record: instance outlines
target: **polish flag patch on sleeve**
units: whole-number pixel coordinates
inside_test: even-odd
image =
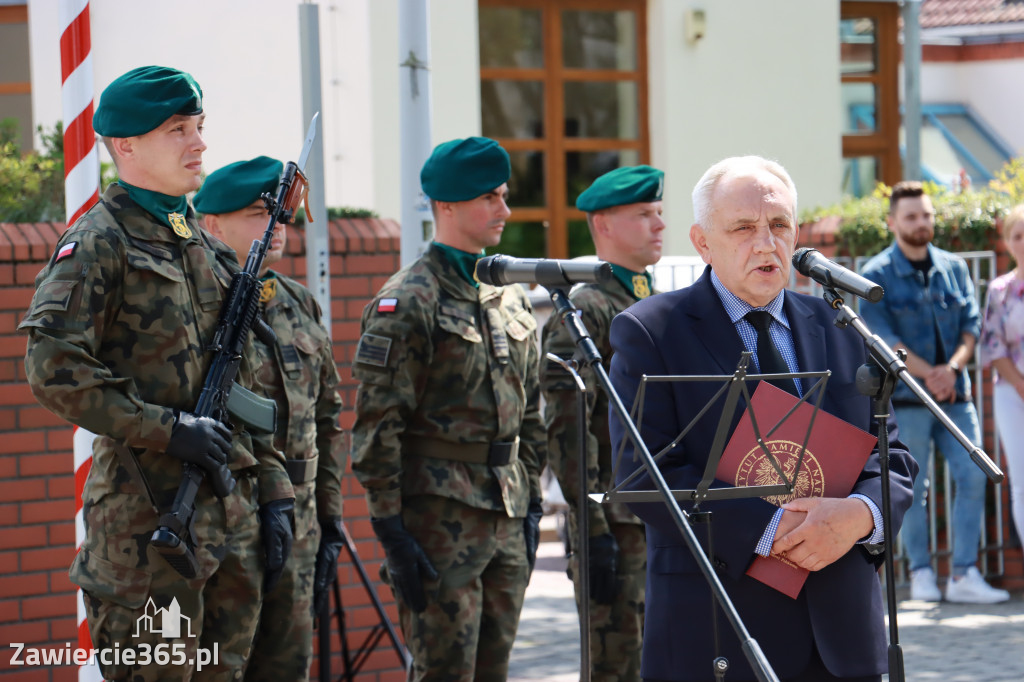
[[[396,312],[398,302],[397,298],[383,298],[378,301],[377,312],[380,313],[385,313]]]
[[[78,242],[69,242],[61,247],[57,252],[54,261],[55,263],[67,257],[70,257],[74,252]]]

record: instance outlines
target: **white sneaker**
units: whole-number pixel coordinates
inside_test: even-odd
[[[910,599],[914,600],[930,602],[936,602],[941,601],[942,595],[937,585],[936,576],[932,568],[928,567],[912,571],[911,577]]]
[[[946,599],[951,602],[981,604],[991,604],[1009,600],[1010,595],[1007,591],[993,587],[986,583],[977,568],[971,566],[962,578],[956,579],[950,579],[946,589]]]

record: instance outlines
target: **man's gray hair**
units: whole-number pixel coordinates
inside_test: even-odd
[[[794,213],[796,212],[797,192],[794,182],[781,164],[759,156],[751,155],[739,157],[729,157],[714,164],[706,171],[694,187],[692,198],[695,222],[705,229],[711,228],[711,197],[719,181],[725,176],[731,174],[738,174],[745,170],[764,170],[778,177],[793,194],[794,206]]]

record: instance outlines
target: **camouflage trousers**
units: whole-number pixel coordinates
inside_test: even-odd
[[[529,575],[522,518],[510,518],[504,513],[473,508],[454,500],[433,496],[403,498],[403,520],[406,528],[416,539],[439,574],[438,580],[423,582],[428,603],[424,613],[414,613],[398,600],[400,625],[414,662],[407,677],[409,681],[454,682],[498,682],[507,679],[509,656],[515,638]],[[382,578],[390,584],[386,568],[382,568]]]
[[[118,656],[108,656],[109,665],[100,658],[100,668],[106,680],[129,680],[135,682],[239,679],[244,670],[256,628],[263,578],[263,548],[260,540],[255,478],[242,476],[231,494],[222,499],[201,493],[197,503],[194,525],[200,574],[192,580],[185,580],[147,544],[159,520],[147,496],[130,493],[109,493],[85,502],[83,511],[86,539],[70,570],[70,579],[83,589],[85,609],[94,649],[113,649]]]
[[[290,556],[280,580],[273,590],[264,595],[253,652],[245,676],[246,681],[289,682],[302,682],[308,679],[313,650],[313,586],[316,557],[320,538],[320,528],[317,517],[314,490],[315,482],[295,486],[295,537]]]
[[[589,605],[590,610],[591,680],[595,682],[637,682],[642,679],[640,673],[645,601],[646,545],[644,525],[613,523],[609,525],[619,547],[617,560],[618,595],[612,604],[599,604],[591,599]],[[569,573],[573,580],[578,611],[581,597],[577,554],[571,559]],[[572,538],[574,545],[578,542],[574,532]]]

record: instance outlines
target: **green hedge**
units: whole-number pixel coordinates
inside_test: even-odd
[[[327,218],[329,221],[337,219],[378,218],[378,213],[369,209],[350,207],[327,207]],[[306,221],[305,211],[303,206],[299,206],[296,211],[292,222],[297,226],[304,226]]]
[[[60,221],[64,219],[63,132],[60,122],[50,133],[39,127],[43,151],[23,153],[18,131],[18,122],[12,118],[0,119],[0,222],[25,222]]]
[[[43,148],[41,152],[22,153],[18,132],[18,123],[14,118],[0,119],[0,222],[40,222],[63,221],[65,217],[64,192],[63,128],[60,121],[49,132],[42,125],[38,128]],[[376,218],[377,213],[369,209],[346,207],[328,207],[328,220],[340,218]],[[118,179],[113,163],[103,162],[101,166],[101,184],[103,188]],[[294,221],[301,226],[305,221],[304,210],[300,206]]]
[[[957,192],[933,183],[925,183],[926,192],[931,196],[936,212],[935,246],[952,251],[975,251],[992,249],[999,237],[998,230],[999,221],[1014,205],[1024,202],[1024,159],[1015,159],[1006,164],[989,185]],[[806,212],[801,219],[803,223],[814,222],[828,216],[840,216],[840,227],[837,236],[837,254],[854,257],[874,255],[891,243],[892,237],[886,222],[891,187],[880,183],[871,194],[860,198],[847,197],[835,205]]]

